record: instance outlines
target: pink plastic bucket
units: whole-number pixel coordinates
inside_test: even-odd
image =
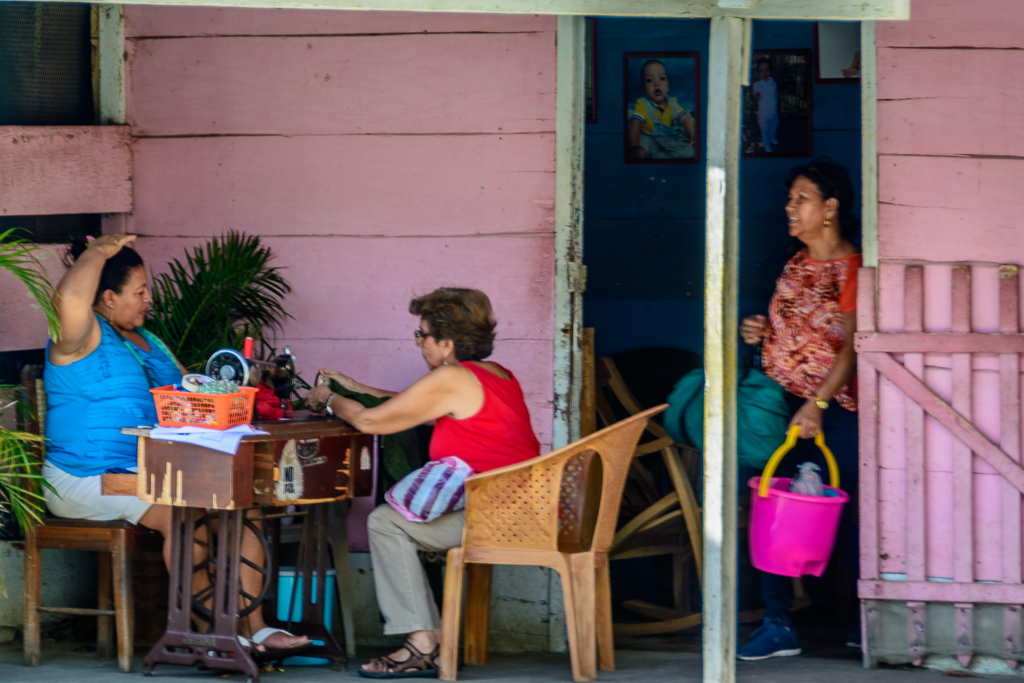
[[[749,544],[752,564],[760,570],[779,575],[797,577],[807,574],[820,576],[824,573],[834,546],[841,514],[849,496],[844,491],[825,485],[836,493],[838,497],[808,496],[789,492],[790,478],[772,478],[765,498],[759,494],[761,477],[753,477],[747,482],[752,490],[749,529]]]

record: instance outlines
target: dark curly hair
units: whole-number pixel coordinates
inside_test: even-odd
[[[100,279],[94,299],[93,306],[99,305],[103,293],[107,290],[112,290],[119,295],[136,268],[145,266],[139,254],[129,247],[122,247],[115,255],[107,259],[102,269]],[[89,246],[84,238],[76,238],[70,246],[64,260],[65,266],[70,267]]]
[[[431,335],[438,341],[451,340],[454,345],[456,359],[460,361],[485,359],[492,353],[496,324],[489,298],[480,290],[465,288],[445,287],[415,298],[409,304],[409,312],[422,318],[428,323]]]

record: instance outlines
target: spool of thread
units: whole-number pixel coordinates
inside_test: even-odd
[[[183,377],[181,383],[186,392],[197,392],[202,385],[212,382],[213,378],[206,375],[198,374],[188,374]]]
[[[243,353],[242,355],[246,358],[253,358],[253,337],[246,337],[244,341],[243,349]]]

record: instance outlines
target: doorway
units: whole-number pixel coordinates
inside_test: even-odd
[[[583,260],[587,268],[587,287],[583,297],[583,326],[594,329],[595,356],[613,358],[640,401],[647,406],[664,402],[674,383],[690,369],[700,366],[704,340],[704,258],[706,166],[705,144],[710,24],[708,20],[588,18],[588,56],[587,121],[585,129]],[[753,21],[751,62],[761,61],[777,86],[778,126],[774,140],[764,141],[752,88],[744,88],[744,132],[740,195],[740,316],[766,312],[777,276],[796,249],[797,242],[788,236],[783,210],[786,200],[785,181],[792,167],[825,156],[847,168],[855,186],[857,214],[861,205],[861,91],[858,78],[828,79],[819,74],[816,23],[793,21]],[[640,79],[651,62],[660,62],[668,81],[668,92],[680,109],[693,109],[692,153],[664,150],[646,159],[631,153],[628,124],[643,94]],[[807,640],[807,647],[832,651],[833,640],[843,640],[856,613],[852,582],[836,563],[821,581],[804,581],[812,607],[793,615],[795,621],[823,634]],[[669,558],[643,558],[612,563],[613,601],[617,606],[629,600],[671,607],[673,581]],[[740,610],[754,612],[760,608],[760,586],[741,547]],[[690,647],[700,652],[699,628],[634,644],[639,647]],[[668,489],[667,475],[650,463],[651,478]],[[616,620],[643,619],[617,607]],[[695,578],[690,602],[699,610],[700,597]],[[741,345],[740,356],[751,356],[753,348]]]

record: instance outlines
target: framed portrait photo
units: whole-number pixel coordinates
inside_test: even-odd
[[[585,25],[585,50],[586,54],[585,73],[585,123],[598,123],[597,102],[598,93],[596,72],[597,66],[597,31],[596,18],[587,18]]]
[[[811,78],[811,51],[804,49],[754,51],[750,79],[751,85],[743,88],[742,154],[743,158],[770,157],[812,157]]]
[[[624,53],[623,65],[624,101],[624,161],[629,164],[694,163],[700,161],[701,122],[699,53],[695,52]]]
[[[860,22],[816,22],[814,28],[815,60],[815,79],[818,84],[859,84],[861,67],[860,58]]]

